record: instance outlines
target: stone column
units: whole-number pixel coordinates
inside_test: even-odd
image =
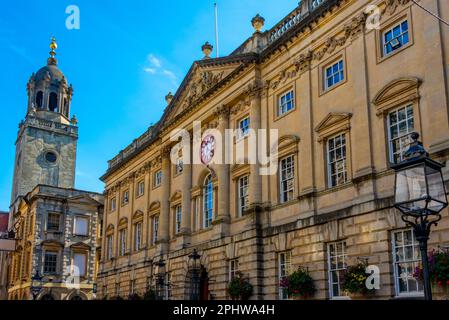
[[[159,237],[158,242],[161,246],[160,248],[161,253],[165,253],[168,244],[169,238],[170,205],[169,201],[170,193],[171,167],[170,152],[170,147],[164,147],[161,154],[162,158],[161,170],[162,170],[161,197],[161,202],[159,228]]]
[[[261,88],[257,82],[250,86],[248,92],[248,96],[250,100],[250,127],[253,131],[253,134],[255,134],[257,139],[257,143],[256,148],[253,148],[258,154],[259,150],[259,138],[258,130],[261,129]],[[249,188],[249,204],[250,210],[260,206],[262,201],[262,178],[259,171],[260,167],[258,158],[257,154],[253,156],[256,162],[250,165]]]
[[[186,244],[190,242],[189,239],[191,231],[191,199],[192,177],[192,165],[191,149],[190,153],[185,155],[189,161],[183,164],[182,181],[182,220],[181,233],[183,240],[183,244]],[[187,152],[184,149],[183,152]],[[186,159],[186,157],[183,158]]]
[[[230,114],[228,106],[219,106],[215,112],[216,117],[218,117],[218,125],[217,129],[221,134],[221,145],[222,149],[221,153],[221,163],[216,166],[216,172],[218,180],[218,208],[217,217],[214,222],[216,233],[216,237],[226,236],[229,232],[230,215],[229,196],[230,192],[229,181],[229,166],[225,160],[227,152],[228,154],[226,143],[226,129],[229,129],[229,116]],[[217,155],[220,155],[219,151]]]

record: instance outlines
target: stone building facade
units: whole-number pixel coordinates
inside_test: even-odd
[[[255,33],[229,56],[210,59],[211,45],[203,46],[204,58],[194,63],[175,95],[166,95],[167,108],[159,121],[109,162],[109,169],[102,178],[106,185],[101,266],[98,281],[99,297],[126,296],[133,293],[142,294],[155,285],[155,263],[163,259],[166,264],[166,299],[186,299],[190,297],[189,256],[194,249],[201,255],[201,298],[228,299],[227,284],[237,271],[242,272],[254,287],[253,299],[289,298],[279,285],[279,279],[300,266],[307,267],[318,288],[314,299],[334,299],[347,298],[341,287],[341,271],[360,260],[379,267],[381,286],[371,298],[378,299],[422,297],[422,284],[411,275],[419,263],[416,238],[394,207],[394,174],[390,164],[401,161],[413,131],[419,132],[426,148],[434,159],[447,164],[449,147],[448,93],[449,29],[410,0],[304,0],[281,21],[269,30],[263,31],[264,19],[258,15],[252,20]],[[442,222],[431,233],[430,248],[437,248],[449,244],[449,212],[444,209]],[[256,147],[265,155],[272,156],[278,169],[274,173],[261,174],[264,164],[249,161],[248,150]],[[449,21],[449,3],[441,0],[424,0],[419,3]],[[180,149],[177,140],[171,139],[173,130],[185,129],[192,141]],[[240,161],[216,163],[232,153],[232,160],[238,160],[238,145],[246,146]],[[260,129],[275,130],[279,138],[253,133]],[[237,134],[230,139],[225,138],[225,129],[235,129]],[[220,153],[216,146],[231,142],[226,152]],[[186,155],[203,160],[192,164],[184,159]],[[202,137],[195,136],[195,126],[202,129]],[[222,134],[208,136],[210,128]],[[449,178],[448,171],[444,169],[445,181]]]
[[[94,287],[98,265],[99,247],[98,242],[100,237],[103,206],[103,194],[74,189],[76,153],[78,134],[77,120],[74,115],[70,120],[70,108],[73,89],[57,66],[58,62],[55,57],[57,45],[54,38],[50,46],[51,50],[47,65],[31,76],[27,86],[28,96],[27,114],[25,120],[20,123],[17,141],[9,227],[15,232],[16,250],[8,256],[8,299],[21,300],[32,299],[31,287],[32,277],[39,274],[42,278],[42,289],[36,298],[46,300],[81,299],[91,299],[95,296]]]

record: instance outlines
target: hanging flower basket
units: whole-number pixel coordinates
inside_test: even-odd
[[[302,299],[306,299],[314,295],[316,289],[312,278],[306,269],[302,267],[298,267],[298,269],[286,277],[282,278],[280,282],[280,287],[286,289],[289,296],[296,300]]]
[[[368,289],[366,282],[369,275],[366,272],[367,262],[360,262],[355,265],[346,267],[348,268],[343,272],[342,290],[349,296],[354,300],[362,300],[367,298],[374,293],[375,289]]]
[[[443,250],[441,249],[437,250],[433,249],[432,251],[428,253],[429,271],[429,275],[431,282],[434,298],[448,300],[449,298],[449,249]],[[423,281],[423,271],[422,266],[420,266],[415,269],[413,276],[416,279]]]
[[[228,286],[228,293],[232,300],[249,300],[253,293],[253,287],[249,282],[248,280],[244,278],[242,273],[239,272],[229,283]]]

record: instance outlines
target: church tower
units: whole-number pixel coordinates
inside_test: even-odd
[[[54,37],[50,45],[51,51],[46,65],[37,72],[32,74],[27,85],[28,101],[26,118],[20,123],[16,146],[15,164],[12,197],[13,204],[19,196],[24,196],[39,184],[65,188],[74,188],[76,152],[78,135],[77,121],[75,115],[70,119],[70,110],[73,91],[72,85],[69,85],[65,77],[58,67],[58,62],[55,57],[57,45]]]

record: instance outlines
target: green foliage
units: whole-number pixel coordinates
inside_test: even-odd
[[[131,293],[128,297],[128,300],[139,301],[137,300],[142,300],[142,297],[136,293],[132,294]]]
[[[368,289],[366,285],[366,281],[369,275],[366,273],[367,263],[365,262],[359,262],[358,264],[351,266],[347,267],[347,268],[344,272],[342,286],[343,291],[353,294],[366,294],[373,291]]]
[[[301,297],[308,297],[313,295],[316,291],[315,285],[313,280],[309,273],[306,269],[302,267],[298,267],[298,269],[292,273],[287,277],[283,278],[280,283],[281,287],[285,288],[290,296]]]
[[[253,292],[253,287],[246,278],[245,280],[242,275],[243,274],[239,273],[229,282],[228,287],[228,292],[232,300],[247,300],[252,296]]]
[[[440,250],[436,251],[435,249],[428,253],[429,272],[430,280],[435,284],[439,286],[445,285],[449,285],[449,250]],[[414,276],[416,279],[423,280],[423,273],[422,266],[420,266],[415,269]]]
[[[144,300],[157,300],[157,296],[154,290],[150,289],[144,294],[143,299]]]

